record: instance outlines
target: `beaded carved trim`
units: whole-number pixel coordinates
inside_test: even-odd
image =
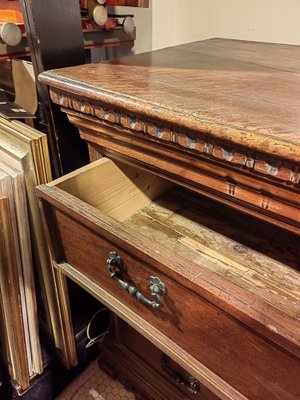
[[[287,161],[269,157],[262,153],[254,153],[250,152],[246,149],[240,148],[239,149],[230,147],[209,137],[209,133],[194,133],[187,134],[172,128],[166,128],[144,118],[125,114],[121,111],[111,109],[90,103],[85,100],[81,100],[75,97],[71,97],[55,90],[51,89],[51,97],[54,102],[62,106],[84,114],[93,116],[103,121],[121,126],[131,131],[143,133],[165,142],[172,143],[197,152],[202,155],[206,155],[229,163],[242,168],[275,178],[279,180],[291,183],[296,185],[300,183],[300,166]]]

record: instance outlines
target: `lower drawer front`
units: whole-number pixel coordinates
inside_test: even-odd
[[[142,260],[136,258],[133,250],[131,254],[123,248],[119,248],[105,239],[105,232],[101,235],[98,229],[93,229],[89,222],[89,227],[71,217],[58,209],[53,208],[53,218],[56,222],[57,230],[55,234],[59,239],[61,248],[61,259],[56,262],[67,262],[94,282],[118,299],[160,331],[238,391],[250,399],[294,400],[299,398],[300,388],[300,367],[299,360],[277,347],[266,339],[260,336],[215,306],[149,265],[144,264]],[[130,296],[118,283],[110,277],[107,267],[107,259],[111,251],[116,252],[122,259],[127,271],[123,278],[133,286],[146,297],[151,298],[149,290],[149,278],[153,276],[158,277],[166,286],[166,294],[162,296],[163,308],[155,310],[140,303],[137,299]]]
[[[168,381],[174,388],[176,388],[182,392],[182,399],[207,400],[219,400],[219,398],[187,372],[137,332],[131,327],[123,321],[118,321],[118,342],[117,346],[124,347],[135,354],[160,375],[164,379]]]

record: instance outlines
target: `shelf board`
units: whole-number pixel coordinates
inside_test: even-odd
[[[132,43],[136,39],[135,31],[133,36],[128,35],[120,28],[109,30],[99,30],[83,31],[84,41],[84,45],[85,49],[101,47],[105,47],[118,46],[124,44]],[[26,35],[24,35],[20,44],[13,47],[3,43],[0,43],[0,60],[3,59],[13,58],[25,56],[30,56],[30,50],[27,41]]]

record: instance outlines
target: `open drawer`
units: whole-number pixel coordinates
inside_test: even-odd
[[[183,189],[129,164],[103,158],[47,185],[38,186],[37,192],[42,201],[46,225],[55,266],[97,296],[115,312],[193,375],[222,399],[296,400],[300,392],[300,343],[299,240],[296,236]]]

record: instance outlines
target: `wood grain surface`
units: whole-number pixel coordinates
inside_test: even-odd
[[[10,375],[17,383],[22,390],[28,388],[30,383],[30,374],[26,352],[26,338],[24,328],[24,323],[20,293],[19,278],[17,265],[18,265],[17,243],[13,228],[15,222],[12,207],[11,200],[4,196],[0,195],[0,301],[2,356],[6,360]]]
[[[154,217],[150,215],[150,223],[144,217],[139,228],[133,229],[116,220],[112,215],[120,220],[128,218],[138,210],[138,204],[130,210],[127,204],[123,212],[119,213],[120,206],[118,202],[120,187],[128,187],[127,182],[134,177],[141,190],[149,193],[148,204],[152,201],[151,196],[158,195],[164,185],[158,183],[154,184],[159,190],[152,190],[153,180],[149,180],[142,184],[138,179],[140,171],[136,168],[121,163],[117,164],[120,169],[124,165],[125,174],[115,179],[116,197],[110,210],[107,206],[107,199],[113,191],[111,182],[109,192],[105,186],[105,176],[101,175],[101,167],[105,172],[112,161],[108,162],[104,158],[38,189],[38,193],[61,210],[65,208],[86,225],[92,214],[97,216],[92,225],[94,229],[99,228],[113,244],[124,246],[132,245],[132,251],[144,260],[147,253],[151,255],[151,265],[156,258],[155,266],[163,271],[167,270],[177,282],[190,288],[260,332],[299,356],[300,339],[298,318],[299,314],[298,287],[299,264],[297,260],[298,237],[275,228],[212,202],[178,190],[168,198],[167,205]],[[63,258],[64,251],[60,240],[52,240],[56,262]],[[48,218],[48,226],[52,226],[49,237],[59,237],[54,218],[51,214]],[[135,194],[137,188],[128,192],[127,196],[138,198]],[[141,206],[145,207],[145,199],[139,196]],[[89,184],[93,189],[87,192],[83,189]],[[99,201],[99,195],[103,191],[103,202]],[[159,219],[160,224],[155,228],[155,219]],[[80,192],[80,182],[84,182]],[[143,180],[148,177],[144,173]],[[187,207],[186,216],[183,211]]]
[[[92,146],[99,153],[108,157],[129,162],[179,185],[190,189],[250,214],[296,233],[300,234],[300,205],[299,190],[295,189],[293,185],[281,184],[276,179],[272,180],[252,170],[248,171],[246,169],[218,162],[210,156],[206,157],[184,150],[172,145],[167,145],[156,139],[147,139],[143,136],[125,129],[117,128],[95,122],[91,123],[90,118],[69,116],[70,121],[79,127],[81,137]]]
[[[102,64],[97,64],[47,72],[39,77],[50,85],[52,100],[63,107],[70,121],[79,129],[81,138],[103,154],[120,158],[124,157],[148,170],[165,178],[296,233],[300,233],[300,205],[299,188],[300,184],[299,133],[297,111],[300,98],[298,89],[299,71],[298,63],[300,47],[219,39],[212,39],[135,56],[128,57]]]
[[[126,109],[130,113],[162,121],[166,125],[190,129],[196,132],[204,132],[212,137],[218,137],[235,144],[299,162],[300,137],[298,112],[300,104],[300,69],[298,61],[300,56],[300,47],[292,46],[219,39],[212,39],[125,58],[101,64],[94,64],[47,72],[40,75],[40,79],[50,86],[122,109]]]
[[[112,374],[121,378],[120,380],[130,382],[141,394],[141,399],[150,400],[154,398],[156,400],[164,400],[168,399],[177,400],[219,400],[219,397],[216,396],[201,383],[198,393],[193,393],[188,389],[190,383],[193,379],[192,375],[185,371],[175,363],[169,359],[169,374],[162,367],[162,360],[165,355],[156,347],[151,342],[147,340],[129,325],[114,315],[114,324],[117,328],[112,330],[110,336],[105,341],[100,350],[100,362],[104,367],[108,368]],[[176,381],[176,377],[182,380],[180,382]],[[173,376],[169,375],[173,372]]]
[[[55,206],[48,215],[48,220],[56,221],[51,237],[55,247],[57,242],[63,251],[58,254],[57,263],[67,263],[86,276],[100,288],[122,302],[131,309],[133,313],[141,317],[190,354],[230,385],[250,399],[296,400],[299,387],[297,377],[300,371],[299,358],[287,352],[231,316],[219,307],[218,301],[213,300],[218,306],[211,304],[212,298],[203,294],[203,289],[208,283],[204,281],[209,277],[204,268],[199,269],[177,254],[175,258],[173,252],[141,234],[123,226],[106,217],[87,205],[64,194],[59,189],[42,187],[40,193]],[[108,254],[112,250],[117,251],[125,263],[130,281],[145,295],[149,295],[148,281],[150,276],[159,276],[168,288],[167,294],[163,296],[164,306],[160,311],[154,311],[141,304],[126,292],[108,276],[106,261]],[[257,296],[249,293],[243,300],[247,311],[246,319],[239,313],[239,319],[250,322],[252,305],[257,308],[256,313],[267,325],[264,334],[268,329],[275,340],[276,333],[273,327],[274,308],[270,304],[265,308]],[[226,302],[238,306],[239,289],[224,286],[222,295]],[[276,329],[287,329],[276,324]],[[218,278],[213,284],[217,285]]]
[[[139,203],[145,208],[136,211],[125,206],[125,210],[117,218],[123,221],[127,210],[128,218],[122,223],[102,213],[102,209],[111,212],[105,199],[116,188],[116,195],[126,181],[135,179],[138,184],[139,170],[125,166],[123,176],[118,172],[115,183],[111,179],[112,160],[102,159],[38,189],[39,195],[47,201],[44,205],[48,223],[55,259],[58,264],[67,263],[96,284],[99,288],[112,295],[193,356],[223,380],[250,399],[297,399],[297,376],[299,372],[299,306],[298,279],[299,263],[297,259],[298,238],[262,222],[255,224],[255,220],[196,196],[177,188],[173,188],[160,199],[151,204],[151,195],[147,208],[143,197]],[[106,256],[112,250],[117,251],[124,261],[127,271],[124,279],[128,280],[144,294],[149,295],[148,280],[151,275],[159,276],[169,289],[163,298],[164,306],[160,311],[154,312],[142,305],[129,295],[107,275]],[[148,186],[144,174],[141,190],[146,191]],[[104,203],[97,198],[103,190]],[[105,175],[107,175],[108,188],[105,188]],[[272,365],[272,373],[266,366]],[[254,385],[249,385],[250,376]],[[90,190],[84,189],[90,183]],[[81,183],[84,190],[80,194]],[[101,167],[105,173],[101,175]]]
[[[50,87],[52,100],[63,108],[71,122],[79,129],[81,138],[89,144],[92,157],[96,159],[98,153],[142,170],[143,186],[128,169],[114,182],[109,171],[114,170],[102,159],[93,175],[91,165],[38,190],[44,208],[55,265],[101,301],[222,399],[281,400],[295,400],[299,398],[300,349],[299,308],[299,268],[298,253],[300,225],[300,121],[299,117],[300,95],[300,47],[220,39],[212,39],[102,63],[44,72],[39,78]],[[149,295],[149,276],[159,276],[168,287],[162,310],[152,311],[138,302],[107,276],[106,260],[108,252],[115,250],[121,255],[127,269],[126,278],[145,295]],[[154,187],[169,190],[158,200],[151,196],[139,203],[139,189],[145,191],[149,172],[155,174]],[[161,177],[182,187],[170,188],[155,182]],[[121,187],[134,197],[125,200]],[[113,215],[120,202],[124,203],[124,209]],[[98,167],[106,164],[106,171],[103,175]],[[124,178],[132,182],[123,185]],[[130,189],[133,182],[138,188]],[[198,197],[193,191],[206,197]],[[102,191],[107,198],[101,199]]]

